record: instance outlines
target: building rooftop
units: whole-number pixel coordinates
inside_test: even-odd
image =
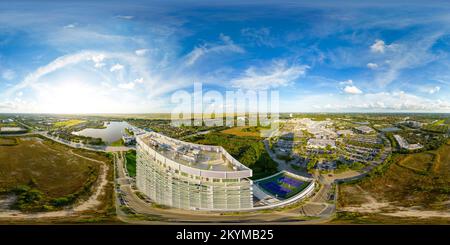
[[[322,139],[316,139],[312,138],[314,139],[309,139],[307,143],[307,146],[313,148],[325,148],[328,146],[332,147],[330,148],[334,148],[336,147],[335,142],[334,140]]]
[[[222,147],[218,146],[201,145],[177,140],[154,132],[150,132],[140,137],[141,140],[147,145],[163,156],[176,162],[183,165],[202,170],[217,171],[236,171],[247,170],[249,169],[230,156]]]
[[[352,135],[354,134],[352,130],[351,130],[345,129],[347,130],[338,130],[336,133],[339,135]]]
[[[360,127],[355,127],[355,129],[361,132],[365,133],[369,133],[374,132],[374,129],[370,128],[372,127],[364,126],[358,126]]]
[[[402,148],[410,150],[414,150],[423,148],[423,147],[420,143],[414,144],[409,144],[402,136],[398,135],[394,135],[395,140],[396,139],[400,146]]]
[[[26,130],[26,129],[19,127],[1,127],[0,130],[0,132],[17,132]]]

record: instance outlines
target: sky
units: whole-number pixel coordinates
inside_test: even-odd
[[[0,113],[138,113],[169,112],[174,109],[173,95],[178,91],[192,91],[194,82],[201,83],[204,91],[217,91],[223,95],[228,91],[279,91],[281,112],[450,112],[450,2],[400,2],[316,1],[72,1],[16,1],[2,0],[0,4]]]

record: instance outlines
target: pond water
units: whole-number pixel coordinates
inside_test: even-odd
[[[386,132],[393,132],[401,130],[400,128],[394,127],[387,127],[389,128],[385,128],[381,129],[381,131]]]
[[[131,125],[126,122],[122,121],[124,122],[106,122],[105,124],[106,128],[102,129],[87,128],[77,132],[72,132],[72,134],[88,137],[97,138],[101,138],[105,143],[110,144],[119,140],[125,133],[125,129],[131,126]]]

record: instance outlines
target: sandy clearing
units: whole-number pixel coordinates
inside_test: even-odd
[[[388,202],[380,202],[378,201],[372,196],[358,185],[355,185],[355,189],[356,187],[360,192],[364,194],[364,198],[368,201],[365,203],[363,203],[358,206],[350,206],[343,208],[340,209],[343,211],[353,212],[368,213],[376,213],[381,212],[383,208],[384,209],[392,207],[392,205]]]
[[[384,215],[399,217],[415,217],[423,219],[428,218],[450,218],[450,211],[445,212],[445,211],[422,210],[420,210],[409,208],[411,209],[406,209],[390,213],[381,213]]]
[[[354,186],[366,195],[363,196],[366,198],[367,202],[362,204],[358,206],[350,206],[340,209],[343,211],[363,213],[377,213],[383,215],[398,217],[414,217],[423,219],[430,218],[450,218],[450,211],[421,210],[420,207],[410,207],[410,208],[395,206],[388,202],[379,202],[372,196],[365,191],[358,185]],[[392,210],[392,212],[385,212],[386,209]]]

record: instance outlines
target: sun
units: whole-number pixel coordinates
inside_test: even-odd
[[[38,91],[39,103],[42,111],[49,113],[72,114],[79,114],[96,113],[112,111],[114,104],[111,98],[105,97],[101,87],[95,84],[91,83],[74,80],[68,80],[54,84],[45,86],[45,90]]]

